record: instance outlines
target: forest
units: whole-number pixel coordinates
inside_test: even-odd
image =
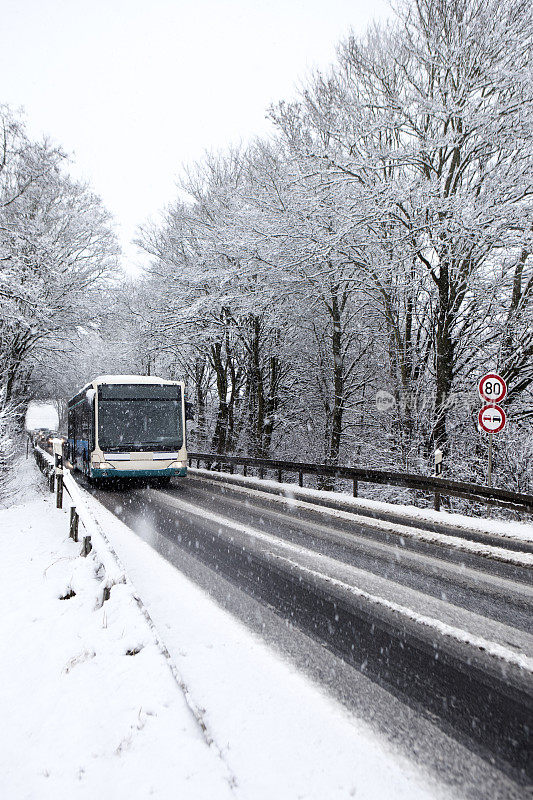
[[[188,444],[192,450],[432,473],[434,449],[444,451],[445,476],[485,482],[488,437],[478,430],[478,379],[495,369],[507,381],[507,428],[494,438],[494,485],[522,492],[533,492],[533,193],[531,3],[526,0],[406,0],[386,25],[375,25],[359,38],[349,34],[337,44],[337,58],[328,71],[314,71],[294,98],[268,108],[272,135],[213,153],[184,168],[175,199],[156,223],[140,224],[136,243],[147,255],[147,271],[135,280],[124,273],[112,218],[91,188],[70,178],[68,156],[52,142],[31,140],[19,113],[0,105],[0,486],[7,478],[28,403],[52,398],[61,406],[78,388],[98,374],[137,373],[185,380],[196,413]]]

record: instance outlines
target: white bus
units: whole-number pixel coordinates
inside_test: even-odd
[[[186,433],[185,429],[186,407],[183,382],[166,380],[155,376],[117,375],[98,376],[85,386],[68,403],[68,456],[74,468],[82,471],[90,481],[123,478],[148,477],[168,482],[172,476],[186,477],[187,471]]]

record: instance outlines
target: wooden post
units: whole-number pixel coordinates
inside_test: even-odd
[[[358,480],[354,478],[353,481],[353,496],[354,498],[358,496]]]
[[[56,494],[56,507],[62,509],[63,491],[63,473],[58,473],[56,477],[56,485],[57,489]]]
[[[299,471],[298,476],[298,483],[300,487],[303,487],[303,472],[301,471]]]
[[[434,510],[439,511],[440,511],[440,493],[439,491],[435,491],[434,496]]]
[[[70,507],[70,529],[69,536],[75,541],[73,542],[78,542],[78,532],[79,516],[76,511],[75,507]]]
[[[55,481],[55,476],[53,471],[51,471],[48,478],[49,484],[49,488],[50,492],[54,493]]]
[[[243,465],[243,476],[246,477],[247,475],[247,464]]]
[[[264,478],[264,469],[262,465],[259,468],[259,478],[262,479]]]
[[[277,474],[278,478],[278,482],[282,482],[282,470],[280,469],[278,469]]]
[[[91,537],[89,536],[84,536],[83,539],[82,549],[80,555],[83,557],[87,557],[91,551],[92,550]]]
[[[54,457],[54,462],[57,486],[56,503],[57,508],[62,508],[63,488],[63,466],[64,462],[63,441],[57,437],[52,440],[52,446]]]

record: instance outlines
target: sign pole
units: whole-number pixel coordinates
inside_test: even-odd
[[[491,431],[489,434],[488,463],[488,487],[491,488],[492,486],[492,444],[493,434]]]

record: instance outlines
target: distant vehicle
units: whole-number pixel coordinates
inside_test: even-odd
[[[44,449],[50,449],[52,439],[57,436],[56,432],[52,431],[48,429],[41,428],[37,430],[32,432],[32,437],[33,443],[39,446]]]
[[[155,376],[109,375],[98,377],[89,383],[68,402],[68,456],[74,468],[80,470],[91,481],[104,479],[148,477],[168,482],[172,476],[186,477],[187,471],[187,456],[185,434],[186,411],[183,382],[166,380]]]

